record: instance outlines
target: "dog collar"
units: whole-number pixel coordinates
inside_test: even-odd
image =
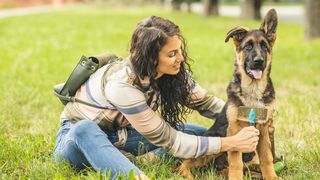
[[[255,123],[259,124],[263,124],[267,122],[269,118],[268,117],[268,111],[270,111],[266,108],[255,108],[244,106],[240,106],[238,110],[238,120],[246,122],[249,122],[249,116],[251,109],[255,110],[256,114],[255,119]]]

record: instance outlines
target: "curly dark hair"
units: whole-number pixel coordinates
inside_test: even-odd
[[[180,130],[184,128],[183,121],[186,121],[185,117],[191,110],[187,108],[189,95],[191,91],[191,84],[189,79],[192,72],[190,68],[190,64],[187,61],[191,59],[187,56],[186,45],[186,41],[181,34],[179,27],[169,20],[156,16],[152,16],[138,23],[138,24],[132,36],[130,51],[131,55],[130,58],[135,72],[140,78],[149,77],[150,79],[150,85],[155,91],[160,92],[157,98],[157,107],[160,107],[160,113],[163,119],[172,127]],[[180,71],[175,75],[170,75],[165,74],[156,80],[157,75],[157,71],[156,69],[159,63],[159,53],[161,49],[166,43],[168,37],[172,37],[174,36],[178,36],[182,43],[182,53],[184,60],[180,66]]]

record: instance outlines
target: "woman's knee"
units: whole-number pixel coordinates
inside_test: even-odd
[[[94,121],[90,120],[81,120],[74,125],[70,131],[69,137],[70,136],[74,136],[72,137],[79,138],[86,137],[90,136],[94,134],[98,131],[100,131],[100,129],[99,127]]]

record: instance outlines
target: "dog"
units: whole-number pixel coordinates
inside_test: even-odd
[[[240,26],[233,29],[228,32],[225,41],[228,42],[233,37],[235,57],[233,80],[229,84],[227,88],[227,94],[228,100],[222,111],[217,118],[213,126],[206,132],[205,136],[220,136],[218,137],[232,136],[239,132],[244,127],[249,126],[249,113],[252,109],[256,111],[256,123],[253,125],[260,131],[259,140],[256,151],[251,153],[243,153],[234,151],[207,156],[202,157],[195,159],[184,160],[181,165],[177,168],[178,172],[188,179],[195,179],[191,172],[191,168],[203,166],[214,161],[214,166],[217,170],[226,172],[230,180],[236,180],[243,179],[243,162],[251,161],[253,163],[259,164],[263,178],[267,180],[277,179],[273,164],[273,161],[275,157],[273,136],[274,132],[273,121],[273,106],[275,99],[275,93],[270,75],[272,58],[272,51],[276,38],[276,30],[278,22],[276,10],[272,9],[267,12],[259,29],[255,29],[251,30],[247,28]]]

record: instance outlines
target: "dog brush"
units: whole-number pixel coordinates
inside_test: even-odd
[[[255,109],[251,109],[249,115],[249,122],[250,126],[254,126],[256,117],[256,110]]]

